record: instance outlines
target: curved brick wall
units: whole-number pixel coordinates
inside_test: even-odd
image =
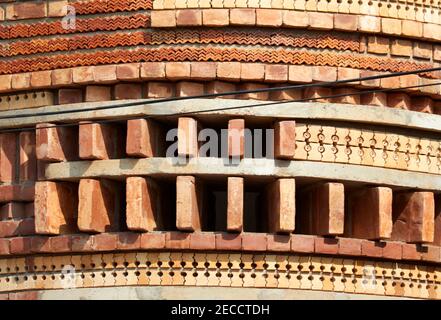
[[[90,112],[83,109],[102,106],[104,101],[179,97],[285,85],[349,79],[439,66],[441,33],[438,2],[251,0],[189,0],[73,1],[55,0],[51,1],[0,1],[0,126],[0,228],[0,299],[37,298],[40,290],[138,285],[285,288],[420,298],[440,299],[441,227],[441,115],[439,72],[354,82],[332,87],[314,87],[276,92],[248,93],[216,99],[203,99],[125,107]],[[230,145],[236,138],[241,148],[229,147],[227,157],[242,156],[240,165],[230,166],[217,156],[197,157],[197,135],[203,128],[226,129]],[[274,129],[276,160],[245,156],[244,129]],[[175,167],[165,157],[165,131],[179,127],[177,154],[197,158]],[[75,28],[63,29],[63,17],[75,10]],[[66,282],[66,266],[72,266],[74,283]],[[293,98],[304,102],[268,105],[264,102],[285,102]],[[76,109],[73,113],[46,115],[41,113]],[[207,108],[226,108],[236,106],[240,109],[207,112]],[[366,273],[375,272],[374,281],[366,283]],[[27,114],[36,115],[30,118],[7,118]],[[245,108],[256,102],[263,106]]]

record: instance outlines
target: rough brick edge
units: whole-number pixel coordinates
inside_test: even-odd
[[[259,252],[309,254],[382,259],[394,261],[420,261],[437,264],[441,263],[441,247],[432,245],[419,245],[390,241],[375,241],[347,238],[331,238],[300,234],[282,235],[244,232],[239,234],[216,232],[201,232],[189,233],[172,231],[174,232],[156,232],[142,233],[126,232],[106,233],[93,235],[81,234],[54,236],[35,236],[0,239],[0,256],[5,257],[35,254],[41,254],[110,252],[148,250],[177,250]],[[11,248],[13,241],[18,242],[12,251]]]

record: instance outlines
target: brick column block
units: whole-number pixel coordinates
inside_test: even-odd
[[[296,145],[295,142],[296,137],[295,128],[295,121],[291,120],[285,121],[279,121],[275,123],[274,128],[274,154],[275,158],[280,159],[285,159],[290,160],[294,159]]]
[[[127,155],[134,157],[155,157],[160,156],[164,148],[164,140],[161,134],[161,128],[153,120],[147,119],[134,119],[127,121],[127,132],[126,151]]]
[[[28,181],[32,181],[36,179],[36,172],[37,168],[36,157],[35,132],[26,131],[19,133],[19,144],[20,148],[19,157],[19,163],[20,167],[19,172],[20,180],[21,182]]]
[[[404,192],[394,194],[393,207],[393,217],[392,240],[404,241],[414,243],[426,243],[433,242],[434,238],[434,223],[435,211],[434,194],[431,192]]]
[[[299,204],[299,209],[297,215],[297,225],[301,233],[324,236],[331,235],[342,235],[344,231],[344,185],[340,183],[321,183],[306,190],[300,198],[302,200]]]
[[[282,179],[279,179],[269,184],[266,190],[266,197],[268,218],[269,232],[274,233],[280,232],[283,233],[292,233],[295,229],[295,179],[289,178]]]
[[[245,131],[245,119],[231,119],[228,123],[228,151],[229,157],[242,158],[244,157]]]
[[[202,217],[203,213],[203,189],[201,181],[193,176],[178,176],[176,182],[176,225],[179,230],[190,231],[201,231],[203,225],[203,221]]]
[[[440,246],[441,246],[441,194],[437,194],[435,200],[435,212],[434,231],[434,244]]]
[[[230,231],[243,232],[243,222],[244,200],[244,178],[240,177],[228,177],[227,202],[227,230]]]
[[[126,181],[126,218],[128,229],[138,231],[152,231],[162,229],[162,216],[160,198],[160,190],[158,185],[152,178],[136,177],[129,177]]]
[[[120,222],[120,194],[121,190],[116,182],[110,180],[100,179],[81,179],[79,185],[79,198],[78,221],[78,226],[81,232],[95,232],[100,233],[118,231]]]
[[[17,135],[14,133],[4,133],[0,135],[0,182],[7,183],[11,183],[16,181],[16,164],[17,156],[16,152],[17,140]]]
[[[374,240],[390,238],[392,230],[392,191],[390,188],[382,187],[374,187],[358,191],[352,192],[349,196],[349,216],[350,224],[348,225],[349,229],[345,230],[350,237]]]
[[[77,157],[78,135],[77,131],[75,127],[55,127],[55,124],[47,123],[42,123],[36,125],[36,149],[37,159],[39,160],[51,162],[58,162],[70,160],[73,160]]]
[[[118,158],[118,131],[116,125],[112,124],[105,124],[81,122],[79,126],[79,157],[83,159],[100,160],[114,158]]]
[[[190,118],[186,117],[182,117],[178,119],[178,155],[181,157],[198,157],[198,127],[197,120]]]
[[[74,232],[77,230],[76,226],[76,222],[78,202],[78,196],[76,184],[65,182],[54,182],[45,181],[41,182],[37,182],[35,186],[35,230],[37,234],[48,234],[55,235]]]

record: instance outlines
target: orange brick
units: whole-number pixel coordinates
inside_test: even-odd
[[[265,66],[265,80],[269,82],[286,82],[288,79],[288,66],[286,65],[269,65],[269,64]]]
[[[11,83],[12,79],[12,75],[0,75],[0,91],[5,91],[10,90],[12,86]]]
[[[284,178],[282,179],[278,179],[274,182],[270,183],[266,188],[266,198],[269,228],[270,232],[275,233],[281,232],[282,233],[290,233],[294,231],[295,227],[295,216],[296,212],[295,207],[295,180],[291,178]]]
[[[202,25],[202,14],[201,10],[195,9],[186,9],[182,10],[177,10],[176,13],[176,25],[179,26],[198,26]]]
[[[334,15],[329,13],[317,12],[308,12],[309,20],[309,24],[311,28],[316,29],[321,29],[328,30],[333,28],[333,25]]]
[[[294,11],[287,10],[283,11],[283,26],[286,27],[296,27],[294,28],[301,27],[308,27],[309,25],[309,17],[307,12],[295,11]]]
[[[6,19],[11,20],[30,19],[39,18],[43,18],[47,16],[47,8],[46,3],[42,2],[26,2],[24,3],[18,3],[8,4],[6,8]]]
[[[402,28],[401,23],[407,20],[403,20],[392,18],[382,18],[381,21],[381,29],[382,33],[386,34],[397,35],[401,35],[402,31]]]
[[[232,8],[234,9],[230,9],[230,24],[233,25],[255,25],[256,23],[256,13],[255,9],[241,8]]]
[[[244,179],[241,177],[228,177],[228,186],[227,190],[228,194],[227,201],[227,230],[230,231],[243,232],[243,219],[244,197]]]
[[[260,81],[264,80],[265,76],[265,64],[259,63],[241,63],[240,66],[241,70],[240,71],[240,77],[242,81]]]
[[[118,100],[131,99],[141,99],[142,97],[142,89],[141,84],[133,84],[121,83],[123,84],[119,84],[115,85],[114,90],[114,99]]]
[[[216,63],[214,62],[191,62],[190,69],[190,76],[192,80],[212,80],[216,78]]]
[[[11,80],[11,85],[12,89],[26,89],[30,87],[31,75],[31,73],[21,73],[19,74],[13,74]]]
[[[201,182],[193,176],[177,176],[176,183],[176,226],[178,230],[193,231],[201,231],[203,224],[202,218],[203,206],[202,196],[203,189],[201,186]]]
[[[381,30],[381,18],[379,17],[365,15],[367,16],[359,16],[358,23],[358,30],[362,32],[380,32]]]
[[[16,153],[17,147],[17,133],[4,133],[0,135],[0,182],[10,184],[17,180],[18,176],[16,174],[17,170],[16,161],[17,157]]]
[[[80,122],[79,129],[79,156],[81,159],[100,160],[115,158],[119,157],[117,127],[113,124],[104,124],[89,122]]]
[[[116,70],[116,75],[118,80],[139,80],[140,76],[140,64],[138,63],[132,63],[128,64],[123,64],[117,65]]]
[[[392,39],[391,48],[391,53],[392,55],[403,56],[411,56],[412,54],[412,42],[407,40],[397,39],[393,40]]]
[[[133,119],[127,121],[127,130],[126,151],[127,155],[134,157],[151,157],[160,156],[161,150],[162,140],[159,131],[159,127],[155,124],[153,120],[149,119]]]
[[[155,80],[164,79],[166,74],[165,73],[165,63],[163,62],[146,62],[141,64],[140,69],[141,77],[142,79],[151,80]]]
[[[168,98],[174,96],[174,88],[172,84],[171,83],[157,82],[149,82],[146,88],[146,93],[148,98]]]
[[[204,94],[204,86],[202,83],[192,82],[181,81],[176,84],[176,96],[181,97],[195,96],[199,96]]]
[[[343,80],[356,79],[360,78],[360,70],[351,68],[338,67],[337,70],[337,79],[339,80]],[[355,81],[348,83],[349,84],[358,84],[361,82],[359,81]]]
[[[402,34],[406,36],[414,37],[419,38],[423,36],[423,23],[417,21],[407,20],[402,20]]]
[[[375,88],[380,86],[380,79],[373,79],[369,80],[363,80],[361,81],[361,85],[365,87]],[[380,75],[380,73],[368,70],[361,70],[360,73],[360,77],[362,78],[375,77],[379,75]]]
[[[212,81],[207,84],[206,91],[207,94],[214,94],[221,93],[232,92],[236,91],[236,87],[234,83],[223,82],[219,81]],[[233,95],[230,95],[226,96],[220,96],[217,98],[235,98],[235,96]]]
[[[165,67],[166,73],[166,77],[169,79],[175,80],[182,79],[186,79],[190,77],[191,68],[189,67],[191,66],[189,62],[171,62],[166,64],[166,69]]]
[[[346,14],[334,14],[334,28],[337,30],[352,31],[356,31],[358,27],[358,18],[356,15]]]
[[[399,77],[394,76],[394,77],[381,78],[380,81],[380,86],[383,88],[387,88],[394,89],[399,88],[400,84],[400,80]]]
[[[92,67],[77,67],[72,69],[72,72],[73,82],[77,84],[85,84],[90,83],[94,81],[93,74],[94,68]]]
[[[116,73],[116,66],[114,65],[105,65],[101,66],[95,66],[93,70],[93,74],[94,80],[97,83],[111,83],[116,82],[117,78]]]
[[[151,25],[153,28],[158,27],[158,28],[167,27],[176,27],[177,23],[176,14],[175,10],[152,10],[151,13]]]
[[[51,17],[62,17],[66,16],[68,12],[67,11],[68,1],[64,0],[55,0],[57,1],[52,1],[48,2],[48,16]]]
[[[41,123],[36,125],[36,149],[37,159],[42,161],[55,162],[71,160],[75,160],[77,158],[78,146],[78,133],[76,127],[58,127],[50,123]]]
[[[180,117],[178,120],[178,155],[181,157],[198,157],[198,127],[197,120],[187,117]]]
[[[296,144],[295,146],[295,140],[296,136],[295,131],[295,127],[296,125],[294,120],[285,120],[283,121],[277,121],[274,126],[274,154],[275,158],[280,159],[294,160]]]
[[[372,36],[373,37],[368,37],[368,52],[372,53],[383,54],[388,54],[389,52],[389,40],[388,38]]]
[[[431,59],[432,57],[432,45],[428,43],[416,42],[414,43],[413,52],[413,56],[418,58],[427,59]]]
[[[219,80],[238,81],[240,80],[241,66],[242,65],[238,62],[221,62],[217,64],[217,77]]]
[[[111,89],[110,87],[102,86],[88,86],[86,87],[85,100],[87,102],[92,102],[107,101],[111,100]]]
[[[244,119],[232,119],[228,121],[228,153],[229,157],[243,158],[245,151],[245,123]]]
[[[336,81],[337,79],[337,69],[336,67],[322,66],[315,66],[313,70],[313,72],[312,79],[316,81]]]
[[[207,9],[202,11],[202,24],[205,26],[215,26],[213,27],[225,26],[229,25],[229,10],[227,9]]]
[[[307,83],[312,82],[312,78],[313,68],[312,66],[298,65],[290,65],[289,68],[289,81],[292,82]]]
[[[53,70],[51,75],[52,79],[51,78],[53,87],[54,86],[69,85],[73,83],[72,69],[56,69],[58,70]]]
[[[54,235],[66,233],[71,233],[76,231],[76,217],[78,202],[78,194],[75,184],[66,182],[53,182],[46,181],[42,182],[36,182],[35,191],[35,230],[37,234],[50,234]]]
[[[282,26],[282,11],[280,10],[266,9],[256,9],[256,24],[259,26],[267,26],[278,27]]]

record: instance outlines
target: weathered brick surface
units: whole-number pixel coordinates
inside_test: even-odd
[[[294,231],[295,227],[295,216],[296,212],[295,207],[295,179],[284,178],[282,179],[278,179],[267,186],[266,191],[266,198],[268,219],[268,223],[270,232],[275,232],[290,233]]]
[[[142,97],[142,86],[139,84],[127,84],[123,83],[125,84],[117,84],[114,88],[114,99],[118,100],[135,99],[141,99]]]
[[[315,253],[324,254],[337,254],[338,252],[339,247],[339,243],[338,239],[332,238],[327,238],[318,237],[314,238],[314,251]]]
[[[79,129],[79,157],[82,159],[101,160],[105,159],[116,158],[120,155],[119,137],[118,132],[118,127],[113,124],[86,122],[80,122]]]
[[[127,121],[127,129],[126,150],[126,154],[133,157],[153,157],[158,156],[162,153],[163,142],[162,137],[160,133],[160,128],[153,120],[149,119],[135,119]]]
[[[270,251],[274,251],[289,252],[291,248],[291,240],[290,235],[267,234],[267,250]]]
[[[202,181],[201,181],[193,176],[178,176],[176,179],[176,226],[179,230],[188,231],[198,231],[202,230],[203,222],[203,192]]]
[[[295,131],[295,120],[285,120],[283,121],[277,121],[274,126],[274,154],[275,158],[280,159],[285,159],[290,160],[294,159],[296,145],[295,144],[295,140],[296,136]]]
[[[262,233],[242,233],[242,250],[249,251],[266,251],[267,249],[267,239],[266,234]]]
[[[203,95],[204,93],[204,84],[195,82],[191,82],[181,81],[176,84],[176,96],[180,97],[199,96]]]
[[[216,250],[241,250],[242,246],[242,236],[239,234],[223,233],[220,233],[216,234]]]
[[[230,24],[235,25],[255,25],[256,23],[256,14],[255,9],[247,8],[235,8],[230,10]]]
[[[79,103],[83,102],[83,93],[81,89],[60,89],[58,92],[58,103],[61,104],[68,104]]]
[[[20,182],[32,181],[36,179],[36,163],[36,148],[35,133],[30,131],[24,131],[19,133],[19,178]]]
[[[26,207],[25,203],[17,202],[8,202],[10,203],[2,204],[0,207],[0,220],[19,219],[30,217],[32,216],[30,215],[27,209],[26,211]]]
[[[169,232],[167,233],[166,234],[165,243],[165,247],[168,249],[189,249],[190,247],[190,233],[178,232]]]
[[[232,119],[228,121],[228,156],[236,158],[243,158],[245,153],[245,119]]]
[[[16,156],[17,140],[17,133],[4,133],[0,135],[0,182],[6,183],[10,183],[14,182],[18,178],[16,172],[16,162],[17,154]]]
[[[111,88],[106,86],[97,86],[93,85],[95,86],[88,86],[86,87],[85,100],[87,102],[94,102],[107,101],[111,100]]]
[[[227,194],[228,192],[227,201],[227,230],[232,231],[241,232],[243,229],[243,221],[244,199],[244,178],[240,177],[228,177],[228,185]]]
[[[166,244],[166,235],[165,233],[157,232],[150,232],[146,233],[141,234],[141,241],[140,245],[142,249],[161,249],[165,248]]]
[[[76,158],[78,153],[77,149],[78,143],[78,133],[75,127],[70,127],[56,126],[50,123],[42,123],[36,125],[36,154],[38,160],[53,162],[72,160]]]
[[[178,155],[181,157],[198,157],[198,127],[197,120],[187,117],[182,117],[178,119]]]
[[[206,232],[195,232],[190,234],[190,248],[196,250],[215,250],[216,248],[216,237],[214,233]]]

